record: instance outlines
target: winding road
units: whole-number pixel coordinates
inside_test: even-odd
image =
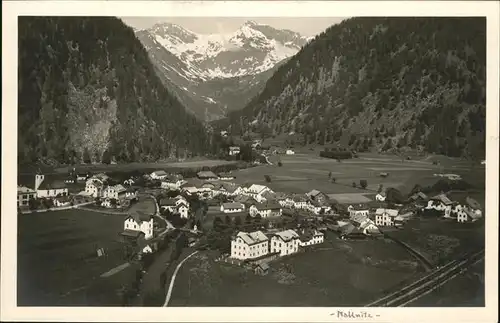
[[[175,281],[177,273],[184,263],[186,261],[191,257],[197,253],[199,252],[197,251],[195,251],[189,255],[178,264],[172,276],[167,294],[164,302],[163,307],[167,307],[171,297]]]

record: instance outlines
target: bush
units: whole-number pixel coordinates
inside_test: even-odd
[[[338,161],[342,159],[348,159],[352,158],[352,153],[349,151],[320,151],[320,152],[319,156],[322,157],[326,158],[337,159]]]
[[[367,181],[365,180],[360,180],[360,186],[364,189],[366,189],[368,184],[367,185]]]
[[[264,175],[265,179],[265,180],[267,183],[271,182],[271,177],[268,175]]]
[[[336,183],[336,178],[334,177],[330,180],[334,183]]]
[[[353,186],[354,188],[358,186],[356,184],[354,181],[352,184],[352,188]]]
[[[280,160],[278,163],[278,167],[282,167],[282,163]]]

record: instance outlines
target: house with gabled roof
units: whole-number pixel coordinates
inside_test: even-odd
[[[444,194],[439,194],[435,196],[430,198],[425,209],[433,209],[435,210],[444,212],[444,217],[449,218],[453,215],[451,215],[452,208],[454,203]]]
[[[28,187],[22,186],[18,186],[17,189],[17,204],[19,207],[24,206],[28,206],[29,204],[29,200],[37,198],[37,194],[36,190],[33,189]]]
[[[469,197],[465,197],[467,198],[463,199],[455,204],[451,212],[457,217],[457,222],[474,222],[482,218],[482,214],[481,205],[475,200]]]
[[[226,213],[234,213],[243,212],[245,209],[245,205],[241,203],[235,202],[230,202],[228,203],[222,203],[220,208],[221,212]]]
[[[173,214],[179,214],[181,218],[188,218],[189,216],[189,212],[190,206],[186,199],[180,195],[174,198],[164,198],[160,199],[159,204],[160,209],[169,211]]]
[[[162,170],[156,170],[150,174],[150,178],[154,180],[161,180],[166,179],[169,175],[166,171]]]
[[[278,253],[282,256],[289,255],[298,252],[300,238],[297,232],[293,230],[289,229],[284,231],[278,232],[273,234],[270,241],[270,245],[271,253]]]
[[[200,179],[205,180],[217,180],[219,179],[217,175],[211,171],[201,171],[197,173],[197,177]]]
[[[300,231],[299,238],[299,246],[301,247],[305,247],[313,245],[320,244],[324,242],[324,234],[321,232],[317,230],[304,230],[306,229]]]
[[[267,199],[262,195],[266,192],[270,192],[273,193],[273,192],[269,187],[262,185],[257,184],[253,184],[246,190],[246,194],[252,197],[258,202],[262,202]]]
[[[233,174],[229,173],[226,173],[222,172],[224,173],[219,173],[218,175],[219,179],[223,181],[227,181],[232,180],[236,178]]]
[[[293,203],[293,207],[297,209],[307,209],[308,207],[308,199],[305,195],[301,194],[294,194],[292,198]]]
[[[242,260],[258,258],[267,255],[269,252],[269,238],[261,231],[250,232],[250,233],[241,231],[231,239],[231,257],[233,258]]]
[[[122,235],[134,237],[139,237],[140,233],[144,234],[144,238],[147,240],[153,238],[153,216],[140,211],[136,211],[129,214],[126,218],[124,222],[124,230]]]
[[[252,216],[256,216],[258,213],[263,218],[279,216],[283,215],[282,214],[282,209],[281,205],[277,202],[273,200],[264,202],[260,203],[257,203],[249,207],[249,214]]]
[[[360,215],[368,216],[369,214],[369,208],[363,205],[349,205],[347,209],[348,213],[349,211],[349,215],[352,219],[352,217],[359,214]]]
[[[314,189],[307,193],[306,192],[306,196],[312,201],[314,201],[322,204],[328,202],[329,198],[326,194],[318,190]]]
[[[399,210],[395,209],[377,208],[375,214],[375,224],[381,226],[395,226],[395,220],[396,218],[399,214]]]

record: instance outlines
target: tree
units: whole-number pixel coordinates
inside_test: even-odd
[[[110,205],[114,207],[118,206],[117,205],[117,200],[113,198],[111,199],[110,200]]]
[[[332,175],[332,174],[331,170],[328,175],[328,178],[331,179]]]
[[[254,219],[254,221],[256,228],[260,228],[262,225],[262,217],[259,212],[258,215],[257,213]]]
[[[228,227],[230,227],[232,223],[231,219],[228,214],[227,216],[226,214],[225,219],[225,225]]]
[[[377,193],[381,193],[383,190],[383,184],[379,184],[377,191]]]
[[[336,183],[336,178],[334,177],[332,177],[331,181],[334,183]]]
[[[368,184],[367,185],[367,181],[365,180],[360,180],[360,184],[361,188],[366,189]]]
[[[92,163],[91,159],[90,154],[87,148],[85,146],[83,154],[83,162],[87,164],[91,164]]]
[[[353,188],[357,187],[356,183],[354,182],[352,182],[352,187],[355,187]]]
[[[104,164],[110,164],[111,162],[111,155],[107,148],[103,153],[102,155],[101,162]]]
[[[242,220],[241,217],[237,216],[235,219],[235,228],[240,228],[242,224]]]
[[[278,167],[282,167],[282,163],[280,160],[278,163]]]
[[[221,230],[223,226],[223,222],[220,217],[216,217],[213,221],[213,228],[215,231],[219,231]]]
[[[267,183],[271,182],[271,177],[268,175],[264,175],[265,179],[265,180]]]

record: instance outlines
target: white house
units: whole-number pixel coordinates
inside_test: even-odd
[[[181,186],[187,184],[188,182],[183,179],[168,179],[161,182],[161,188],[172,190],[177,190],[181,188]]]
[[[144,233],[145,240],[153,238],[153,218],[151,215],[147,215],[143,213],[136,212],[127,217],[124,222],[124,231],[138,231]]]
[[[188,218],[189,216],[189,211],[190,207],[188,202],[181,196],[177,196],[177,197],[172,199],[172,198],[161,199],[159,203],[160,209],[165,210],[167,210],[174,214],[179,214],[181,218]]]
[[[238,155],[240,152],[240,147],[238,146],[230,146],[229,149],[229,155],[231,156]]]
[[[186,193],[186,194],[191,196],[192,195],[198,194],[198,188],[197,188],[193,186],[186,186],[181,189],[181,190]]]
[[[376,193],[375,199],[376,201],[383,202],[386,200],[386,194],[382,192],[377,194]]]
[[[429,199],[426,209],[432,209],[440,211],[444,211],[444,217],[449,218],[451,217],[451,213],[453,205],[453,202],[444,194],[440,194],[438,195],[433,197]]]
[[[265,234],[260,231],[256,231],[251,233],[243,232],[239,232],[231,241],[231,257],[237,259],[243,260],[256,258],[264,256],[269,253],[269,239]]]
[[[293,150],[289,149],[287,149],[286,152],[287,155],[294,155],[295,153]]]
[[[158,170],[156,171],[155,171],[150,174],[150,178],[156,180],[161,180],[166,178],[170,175],[163,170]]]
[[[99,197],[102,195],[103,187],[104,186],[102,182],[96,179],[92,178],[91,178],[86,181],[86,183],[85,192],[89,195],[93,197]]]
[[[468,196],[465,200],[460,203],[455,204],[451,212],[457,216],[457,222],[474,222],[481,218],[482,214],[481,207],[479,203],[473,199]]]
[[[352,219],[352,217],[360,214],[366,216],[370,215],[369,214],[369,209],[361,206],[362,207],[355,207],[351,205],[348,208],[349,215]]]
[[[72,205],[71,204],[71,198],[68,196],[60,196],[62,197],[58,197],[54,198],[53,203],[54,201],[54,206],[59,207],[63,207]]]
[[[400,210],[392,209],[378,208],[375,213],[375,224],[381,226],[395,226],[395,219],[398,215]]]
[[[114,199],[119,200],[117,199],[122,198],[130,196],[133,194],[133,191],[128,191],[123,185],[119,184],[112,186],[108,186],[103,190],[102,195],[105,198]]]
[[[304,195],[296,195],[292,197],[293,201],[293,207],[297,209],[307,209],[308,207],[308,198]]]
[[[271,189],[266,186],[257,184],[253,184],[246,190],[246,194],[250,196],[256,200],[258,202],[262,202],[266,199],[263,197],[263,193],[268,192],[273,192]]]
[[[229,173],[219,173],[218,175],[220,180],[225,181],[227,181],[235,179],[235,176],[233,174]]]
[[[369,219],[368,214],[364,213],[353,213],[351,217],[350,216],[350,221],[354,226],[354,227],[362,232],[366,235],[371,234],[369,233],[379,232],[379,229],[371,219]]]
[[[244,204],[236,202],[233,202],[229,203],[223,203],[220,208],[221,212],[228,213],[235,213],[244,211],[245,207]]]
[[[35,174],[35,185],[34,189],[36,190],[38,198],[51,197],[64,196],[68,195],[68,189],[64,181],[55,179],[45,178],[45,176],[41,174]]]
[[[37,197],[37,191],[30,188],[22,186],[18,186],[17,189],[17,205],[21,207],[22,206],[28,206],[29,204],[29,200],[38,198]]]
[[[220,183],[220,184],[216,186],[215,190],[217,193],[218,194],[226,196],[236,196],[238,191],[241,191],[240,187],[238,185],[231,183]]]
[[[324,242],[324,234],[319,231],[315,230],[312,232],[302,232],[302,235],[300,235],[299,244],[299,246],[303,247],[322,243]]]
[[[251,216],[255,216],[258,214],[260,214],[262,218],[272,217],[277,216],[281,216],[282,214],[282,209],[281,205],[277,202],[273,201],[270,201],[262,203],[257,203],[249,207],[249,213]]]
[[[270,247],[271,253],[278,253],[282,256],[289,255],[298,252],[299,242],[299,235],[293,230],[286,230],[279,232],[275,233],[271,238],[270,243]]]

